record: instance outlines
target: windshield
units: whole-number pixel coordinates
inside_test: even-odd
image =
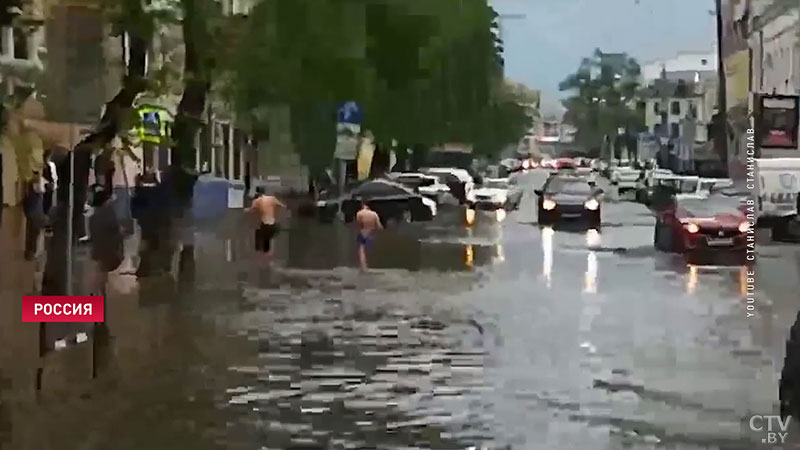
[[[509,182],[504,180],[488,180],[484,182],[482,187],[486,188],[495,189],[508,189],[509,187]]]
[[[716,183],[714,182],[701,182],[700,186],[700,190],[703,191],[709,191],[714,187]]]
[[[352,192],[355,197],[373,198],[376,197],[409,195],[411,192],[401,186],[382,182],[367,182],[361,185]]]
[[[721,197],[711,200],[691,199],[679,201],[678,206],[683,209],[691,215],[695,217],[711,217],[722,214],[740,214],[740,204],[738,200],[725,197]]]
[[[546,190],[550,193],[559,193],[573,195],[590,195],[592,191],[592,187],[586,182],[582,180],[575,180],[553,179]]]
[[[692,193],[697,191],[698,180],[680,180],[680,193]]]
[[[405,185],[418,185],[422,183],[423,182],[423,178],[410,176],[402,176],[397,178],[397,181]]]

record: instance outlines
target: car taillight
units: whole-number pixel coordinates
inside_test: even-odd
[[[750,226],[748,222],[742,222],[739,226],[738,228],[741,233],[746,233],[750,230]]]
[[[700,229],[698,225],[694,223],[689,223],[684,225],[686,230],[690,233],[694,234],[699,233]]]

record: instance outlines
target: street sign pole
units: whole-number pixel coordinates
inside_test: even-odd
[[[70,139],[71,150],[69,153],[69,184],[67,216],[67,235],[66,258],[66,278],[65,295],[72,295],[73,287],[73,254],[73,239],[74,231],[73,222],[75,206],[74,186],[75,186],[75,132],[73,124],[70,129],[71,138]]]
[[[358,138],[354,136],[361,131],[360,126],[362,119],[362,114],[358,104],[353,101],[341,103],[337,110],[337,146],[335,156],[338,166],[338,185],[340,193],[343,193],[346,185],[348,161],[357,159],[358,146],[357,142]]]

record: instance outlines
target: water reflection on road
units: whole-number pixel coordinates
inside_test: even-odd
[[[553,237],[555,233],[553,229],[548,227],[542,229],[541,239],[543,255],[543,265],[542,274],[548,288],[552,287],[553,250]]]

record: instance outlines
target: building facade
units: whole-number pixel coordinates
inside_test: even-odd
[[[717,49],[712,49],[707,51],[689,51],[679,52],[672,57],[648,61],[642,64],[641,69],[642,79],[642,83],[647,85],[662,77],[662,71],[665,71],[667,79],[674,81],[681,79],[685,81],[694,81],[696,72],[700,74],[701,80],[716,78],[717,64]]]
[[[746,163],[747,130],[752,127],[751,112],[752,102],[750,92],[752,77],[752,51],[748,44],[749,25],[752,8],[750,0],[722,0],[720,13],[722,17],[722,53],[726,90],[727,138],[727,168],[730,176],[737,179],[743,177],[745,173]]]
[[[763,95],[796,96],[800,94],[800,37],[798,31],[800,24],[800,3],[787,1],[777,2],[765,0],[751,0],[752,14],[750,18],[748,40],[752,55],[751,68],[752,77],[750,89],[755,95],[751,101],[753,109],[759,111],[759,119],[763,119],[767,127],[773,128],[788,127],[789,140],[795,141],[781,149],[762,141],[759,147],[759,156],[764,158],[779,157],[800,157],[800,148],[797,137],[800,120],[795,107],[794,112],[783,110],[776,114],[772,113],[762,114],[759,96]],[[792,103],[790,99],[781,99],[788,102],[790,107]]]

